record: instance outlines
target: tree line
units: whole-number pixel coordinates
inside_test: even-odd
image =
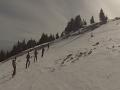
[[[30,48],[32,48],[38,45],[48,42],[52,41],[59,38],[60,36],[58,32],[56,35],[52,34],[49,35],[44,33],[40,36],[42,37],[37,41],[33,39],[31,39],[27,41],[24,39],[23,41],[19,41],[15,44],[13,46],[11,51],[8,51],[6,52],[3,50],[0,51],[0,62],[5,60],[12,56],[13,56],[21,52]]]
[[[71,19],[68,23],[64,31],[65,34],[69,34],[70,32],[74,32],[80,29],[85,27],[87,24],[86,20],[81,18],[80,14],[79,16],[78,14],[75,18],[71,18]],[[108,23],[107,22],[108,18],[105,14],[103,10],[104,9],[101,9],[99,15],[99,19],[102,24]],[[95,22],[94,16],[92,16],[90,20],[90,24],[94,24]]]
[[[48,35],[48,34],[43,33],[38,41],[37,41],[33,39],[27,40],[29,41],[23,40],[24,41],[19,41],[15,44],[13,46],[11,51],[8,51],[6,52],[3,50],[0,51],[0,62],[5,60],[12,56],[13,56],[23,51],[38,45],[48,42],[52,41],[59,38],[59,37],[63,37],[65,35],[71,33],[69,32],[74,32],[80,29],[85,27],[87,25],[87,21],[84,19],[82,19],[80,15],[78,15],[74,18],[70,18],[72,19],[70,20],[65,28],[65,29],[61,34],[60,36],[58,32],[56,35],[52,34]],[[105,14],[103,10],[104,9],[101,9],[99,14],[99,18],[100,22],[104,24],[107,23],[108,18]],[[90,24],[94,24],[95,22],[94,16],[92,16],[90,20]]]

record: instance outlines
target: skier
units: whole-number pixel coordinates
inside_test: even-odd
[[[12,64],[13,68],[12,79],[16,74],[16,56],[15,59],[12,60]]]
[[[34,62],[37,62],[37,53],[38,55],[37,49],[35,49],[34,54]]]
[[[48,50],[49,48],[49,42],[47,46],[48,46]]]
[[[26,62],[26,70],[30,65],[30,56],[29,51],[26,57],[27,61]]]
[[[41,57],[43,57],[45,49],[44,48],[43,46],[42,49],[42,53]]]

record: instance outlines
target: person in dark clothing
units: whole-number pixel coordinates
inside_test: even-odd
[[[42,47],[42,53],[41,57],[45,56],[44,55],[44,51],[45,51],[44,47]]]
[[[15,59],[12,60],[12,64],[13,68],[12,79],[16,74],[16,56]]]
[[[47,46],[48,46],[48,50],[49,48],[49,42]]]
[[[30,56],[29,51],[26,57],[27,61],[26,62],[26,70],[30,65]]]
[[[34,62],[37,62],[37,56],[38,54],[37,49],[35,49],[34,54]]]

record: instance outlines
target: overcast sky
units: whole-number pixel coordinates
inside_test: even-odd
[[[36,39],[40,38],[41,33],[44,32],[49,33],[53,33],[62,32],[64,29],[67,23],[70,19],[70,18],[74,17],[79,14],[83,17],[89,20],[92,15],[96,18],[97,21],[98,17],[98,14],[100,9],[103,8],[103,9],[108,16],[108,17],[112,18],[116,16],[120,16],[120,8],[119,10],[120,4],[120,0],[0,0],[0,48],[10,48],[12,44],[18,40],[29,39],[31,38]]]

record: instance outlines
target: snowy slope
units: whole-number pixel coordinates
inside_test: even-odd
[[[12,71],[11,61],[9,61],[5,63],[0,65],[0,90],[119,90],[120,88],[119,84],[120,82],[120,51],[120,21],[118,20],[119,21],[114,21],[110,22],[107,24],[103,25],[95,30],[91,32],[86,33],[82,35],[73,36],[56,43],[54,43],[51,47],[50,45],[50,49],[45,48],[45,55],[42,59],[41,56],[41,49],[39,52],[39,56],[38,54],[39,59],[37,63],[33,63],[33,57],[31,57],[31,63],[30,68],[26,70],[25,67],[26,55],[21,56],[17,58],[17,73],[15,77],[11,79],[11,75]],[[95,36],[91,38],[91,33]],[[33,52],[31,52],[31,56],[33,56]]]

